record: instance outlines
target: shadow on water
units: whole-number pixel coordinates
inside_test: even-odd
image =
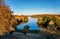
[[[35,32],[34,30],[42,30],[42,28],[38,28],[38,25],[37,25],[37,18],[31,18],[29,17],[29,19],[27,23],[19,25],[17,28],[22,30],[22,29],[25,29],[25,31],[24,32],[26,33],[25,35],[22,33],[21,32],[13,32],[12,34],[8,33],[2,36],[0,36],[0,39],[57,39],[56,35],[53,35],[47,32],[44,33],[26,33],[27,31],[26,30],[31,30]],[[26,25],[30,27],[28,28],[25,27]],[[25,27],[25,28],[24,27]],[[26,28],[26,29],[25,28]]]
[[[35,18],[27,17],[29,18],[27,23],[18,25],[17,29],[18,28],[19,29],[23,29],[25,27],[23,26],[29,25],[31,31],[32,30],[38,30],[42,29],[38,27],[37,22],[37,18]]]

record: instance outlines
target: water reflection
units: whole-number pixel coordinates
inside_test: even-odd
[[[31,31],[32,30],[42,30],[42,28],[38,28],[37,22],[37,18],[35,18],[27,17],[29,18],[28,22],[24,24],[20,24],[17,28],[19,29],[23,29],[25,27],[23,26],[29,25]]]

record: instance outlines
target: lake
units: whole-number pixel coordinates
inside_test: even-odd
[[[37,18],[34,18],[28,17],[28,22],[23,24],[18,25],[18,27],[16,28],[20,29],[24,29],[24,26],[28,25],[30,28],[30,30],[39,30],[40,29],[41,30],[43,28],[39,28],[37,24]]]

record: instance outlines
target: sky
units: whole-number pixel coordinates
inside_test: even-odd
[[[60,14],[60,0],[5,0],[5,2],[9,7],[10,5],[11,10],[13,11],[15,15],[28,15],[41,14]]]

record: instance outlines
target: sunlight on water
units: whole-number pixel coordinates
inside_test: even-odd
[[[42,28],[38,28],[37,22],[37,18],[35,18],[27,17],[29,18],[28,22],[24,24],[20,24],[17,28],[19,29],[23,29],[25,25],[26,27],[26,25],[30,26],[30,30],[40,30],[38,29],[42,30]]]

